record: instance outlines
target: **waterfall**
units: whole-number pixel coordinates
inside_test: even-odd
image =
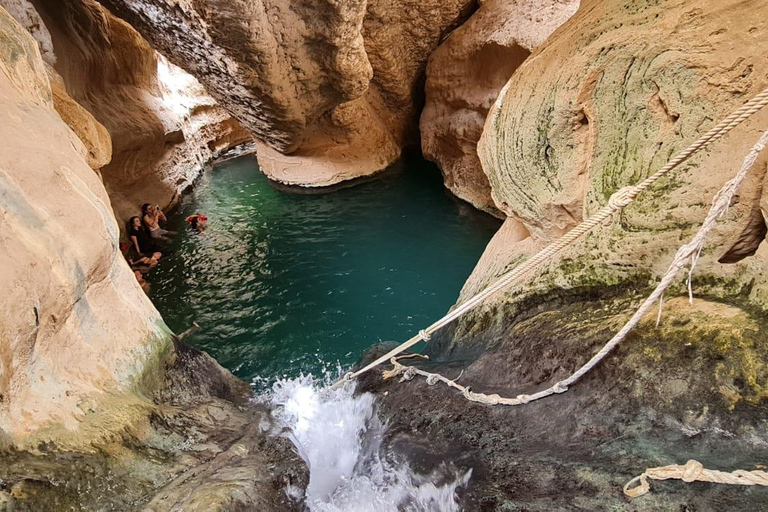
[[[310,470],[308,489],[303,491],[291,486],[285,492],[294,499],[303,499],[311,512],[395,512],[401,510],[417,512],[447,512],[459,510],[456,494],[457,488],[466,485],[471,475],[471,470],[463,473],[444,467],[442,471],[427,475],[420,475],[413,472],[407,463],[396,460],[395,455],[382,450],[382,442],[386,427],[377,414],[374,396],[368,393],[354,394],[354,383],[332,389],[324,382],[308,376],[277,381],[266,398],[273,408],[273,415],[283,432],[292,442]],[[451,476],[446,482],[446,470]]]

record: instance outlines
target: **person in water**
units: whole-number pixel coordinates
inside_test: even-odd
[[[205,227],[207,221],[207,217],[198,213],[187,217],[186,221],[190,226],[193,229],[197,231],[202,231]]]
[[[127,232],[130,244],[127,255],[129,262],[147,260],[156,262],[162,257],[162,253],[158,251],[156,245],[151,238],[142,224],[141,220],[138,216],[134,216],[129,220]]]
[[[163,229],[160,225],[161,221],[165,223],[168,220],[158,205],[153,207],[148,203],[142,204],[142,219],[149,232],[150,237],[155,240],[166,242],[170,241],[169,236],[174,236],[178,233]]]
[[[149,294],[150,288],[149,284],[144,278],[141,272],[135,269],[134,274],[134,275],[143,291],[147,294]]]

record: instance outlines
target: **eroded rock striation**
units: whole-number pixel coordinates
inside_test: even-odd
[[[513,73],[534,50],[556,29],[577,11],[579,0],[552,0],[548,2],[529,0],[504,1],[500,0],[486,0],[467,22],[451,33],[430,57],[426,73],[426,102],[420,118],[421,144],[425,157],[436,162],[441,168],[447,188],[460,198],[483,210],[498,216],[504,216],[491,199],[491,188],[477,155],[477,143],[480,138],[487,113],[501,90]]]
[[[181,4],[159,0],[103,0],[103,4],[138,29],[156,49],[200,80],[213,97],[262,143],[258,151],[261,168],[270,178],[289,185],[325,186],[376,173],[399,157],[402,147],[418,143],[417,121],[424,69],[429,53],[437,47],[441,39],[470,14],[475,2],[469,0],[433,1],[389,0],[342,2],[335,1],[282,3],[269,0],[256,2],[211,0]]]
[[[423,456],[451,457],[457,464],[475,468],[467,508],[602,509],[625,505],[620,487],[646,468],[698,459],[708,468],[755,470],[767,455],[768,394],[766,301],[765,188],[768,155],[763,153],[736,200],[707,241],[692,277],[694,301],[690,304],[684,277],[667,294],[658,326],[655,310],[611,356],[565,393],[519,407],[488,407],[470,404],[453,389],[416,380],[400,385],[369,375],[365,388],[380,391],[385,412],[397,417],[392,428],[406,439],[416,430],[432,439]],[[768,86],[768,26],[763,22],[768,6],[735,0],[643,2],[585,0],[578,11],[518,68],[489,112],[479,148],[482,165],[490,180],[494,202],[509,217],[465,286],[459,302],[603,206],[616,191],[649,175],[735,108]],[[499,295],[428,343],[429,363],[415,363],[440,372],[477,392],[514,396],[544,390],[585,364],[623,325],[669,264],[675,251],[697,231],[717,191],[737,171],[750,148],[768,125],[766,109],[656,185],[613,219],[557,258],[523,285]],[[752,509],[765,499],[765,490],[654,482],[652,495],[626,505],[639,510],[721,508]]]

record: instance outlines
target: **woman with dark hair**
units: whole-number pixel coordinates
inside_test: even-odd
[[[138,216],[134,216],[129,220],[127,228],[127,235],[129,239],[130,245],[126,256],[131,264],[137,263],[141,263],[143,258],[149,259],[152,262],[156,263],[162,255],[157,249],[157,247],[147,233]]]
[[[149,232],[149,236],[154,240],[169,242],[170,240],[169,236],[173,236],[177,234],[176,232],[166,230],[160,227],[159,221],[167,222],[167,218],[166,217],[158,205],[152,207],[149,202],[142,205],[142,219]]]

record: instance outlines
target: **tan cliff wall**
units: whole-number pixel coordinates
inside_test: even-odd
[[[768,85],[768,65],[763,57],[768,49],[768,5],[735,0],[702,2],[694,6],[687,2],[599,2],[590,0],[517,70],[491,109],[479,147],[480,157],[491,184],[495,202],[509,217],[491,243],[462,291],[463,299],[606,204],[612,193],[651,174],[718,121]],[[699,229],[716,191],[736,172],[748,151],[768,124],[768,111],[764,110],[659,183],[613,219],[560,256],[520,288],[511,288],[460,323],[449,350],[464,350],[484,337],[482,333],[516,325],[525,303],[545,301],[534,310],[556,325],[563,297],[581,301],[588,312],[590,301],[615,299],[625,301],[619,306],[601,305],[612,314],[608,331],[604,321],[595,321],[594,328],[606,342],[639,299],[667,267],[675,250]],[[714,328],[732,332],[735,353],[720,364],[714,355],[722,346],[702,346],[710,360],[707,386],[718,391],[711,404],[728,406],[743,399],[759,400],[768,385],[768,372],[755,362],[766,347],[740,326],[735,312],[764,311],[768,305],[765,235],[765,180],[768,169],[764,153],[727,214],[709,238],[693,275],[694,306],[676,300],[665,306],[666,315],[707,317]],[[680,326],[662,322],[659,340]],[[687,293],[682,278],[668,297]],[[563,376],[576,367],[572,361],[556,372]],[[595,315],[584,315],[580,329],[588,326]],[[733,311],[726,311],[710,301],[725,301]],[[674,333],[674,339],[687,340],[685,331]],[[589,348],[581,364],[595,349]],[[643,349],[628,342],[634,351]]]
[[[180,4],[157,0],[104,0],[103,4],[138,29],[153,46],[200,80],[209,92],[262,143],[258,153],[261,168],[270,178],[290,185],[325,186],[378,172],[399,157],[402,147],[418,143],[417,120],[420,107],[423,73],[429,53],[437,47],[441,39],[467,17],[475,6],[472,0],[433,1],[381,0],[366,2],[277,2],[270,0],[256,2],[212,0]]]
[[[714,507],[732,510],[759,510],[766,493],[749,493],[735,486],[653,482],[651,495],[628,501],[620,488],[646,468],[697,460],[708,468],[757,470],[768,455],[768,292],[765,182],[768,171],[768,149],[709,239],[692,275],[693,302],[689,303],[684,272],[666,295],[659,324],[655,307],[625,341],[567,391],[519,406],[489,406],[468,402],[456,389],[420,379],[385,379],[373,371],[361,379],[360,390],[376,391],[381,409],[397,432],[417,431],[448,457],[472,455],[473,477],[468,493],[490,510],[524,509],[535,510],[696,510]],[[490,110],[479,145],[479,155],[496,204],[508,217],[462,290],[459,303],[606,204],[612,193],[651,174],[737,107],[768,86],[768,3],[742,0],[666,1],[583,0],[580,9],[519,66]],[[498,293],[472,313],[433,335],[424,350],[431,360],[403,362],[455,380],[475,392],[514,398],[546,390],[579,369],[617,333],[657,282],[679,246],[688,241],[704,219],[714,194],[737,172],[748,151],[768,125],[768,108],[652,187],[636,201],[520,285]]]
[[[166,72],[166,78],[184,84],[183,91],[174,85],[164,85],[158,78],[158,58],[146,41],[128,25],[114,17],[96,2],[88,0],[35,0],[34,5],[18,0],[3,0],[0,3],[28,4],[27,11],[39,12],[35,27],[41,26],[49,36],[38,38],[42,45],[51,40],[55,63],[49,70],[54,89],[57,110],[89,148],[89,164],[100,172],[109,192],[117,218],[122,222],[137,212],[138,206],[145,202],[166,206],[174,204],[203,170],[205,163],[230,147],[250,140],[250,136],[208,96],[199,84],[175,72]],[[169,87],[178,89],[171,93]]]
[[[43,439],[65,444],[89,441],[127,424],[145,405],[136,393],[148,368],[157,366],[163,353],[169,350],[169,334],[160,317],[135,280],[118,249],[119,230],[113,216],[108,195],[98,175],[87,165],[87,149],[55,112],[52,92],[36,42],[0,7],[0,138],[3,147],[0,156],[0,287],[3,291],[0,303],[0,431],[22,446]]]
[[[491,188],[477,155],[477,145],[488,112],[501,90],[513,73],[550,34],[577,11],[579,0],[552,0],[544,2],[537,0],[485,0],[468,21],[452,32],[448,38],[431,54],[426,72],[426,102],[420,118],[421,146],[425,157],[437,163],[442,171],[447,188],[460,198],[483,210],[500,217],[504,216],[491,199]]]

